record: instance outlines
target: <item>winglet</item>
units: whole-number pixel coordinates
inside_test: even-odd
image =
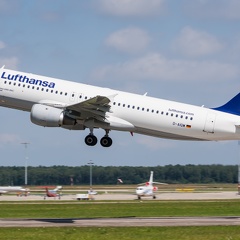
[[[239,93],[234,97],[230,100],[230,101],[225,104],[221,106],[216,108],[211,108],[214,110],[220,111],[236,115],[240,115],[240,93]]]
[[[119,94],[117,93],[109,96],[106,97],[112,102],[113,102],[115,97]]]
[[[3,69],[5,68],[5,65],[4,65],[0,68]]]

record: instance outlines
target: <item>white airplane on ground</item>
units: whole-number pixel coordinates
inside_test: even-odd
[[[153,171],[151,171],[150,174],[150,178],[148,182],[139,184],[137,185],[143,185],[145,186],[140,186],[136,188],[136,195],[137,195],[139,200],[142,198],[140,197],[151,196],[152,196],[154,200],[156,197],[155,193],[158,189],[158,187],[152,185],[155,184],[161,184],[166,185],[166,183],[154,182],[153,181]]]
[[[25,188],[23,188],[20,186],[0,186],[0,195],[10,192],[23,193],[23,192],[28,193],[29,189]]]
[[[90,130],[90,134],[86,136],[85,143],[90,146],[94,146],[97,142],[97,138],[94,134],[94,128],[100,128],[105,130],[105,136],[99,141],[103,147],[108,147],[112,145],[112,140],[109,136],[110,130],[127,131],[132,134],[135,133],[164,138],[180,140],[207,140],[211,141],[226,140],[240,140],[240,93],[223,106],[211,109],[182,103],[155,98],[144,95],[139,95],[126,92],[83,84],[17,71],[9,70],[2,67],[0,70],[0,106],[22,110],[30,112],[31,120],[34,124],[46,127],[60,127],[72,130],[83,130],[87,128]]]

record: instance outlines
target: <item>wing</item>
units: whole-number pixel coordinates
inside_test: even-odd
[[[69,117],[76,119],[78,124],[91,129],[96,128],[112,129],[119,130],[128,130],[130,131],[134,129],[134,126],[129,122],[125,120],[111,115],[111,107],[110,103],[117,94],[115,94],[107,97],[99,95],[85,101],[75,104],[66,106],[65,111]]]
[[[92,117],[94,118],[101,119],[105,118],[106,112],[108,112],[110,108],[109,102],[110,104],[110,98],[103,96],[96,96],[85,101],[72,105],[67,106],[66,109],[67,110],[68,110],[70,114],[74,115],[76,119],[87,119]]]
[[[109,97],[99,95],[82,102],[75,104],[66,106],[65,111],[69,117],[76,119],[77,123],[80,125],[84,125],[85,127],[94,128],[94,127],[101,128],[108,128],[109,124],[110,124],[108,120],[105,118],[109,117],[107,115],[110,111],[110,103],[117,94],[113,94],[115,95],[107,96]]]
[[[109,112],[110,108],[109,102],[110,103],[111,102],[110,98],[103,96],[97,96],[76,104],[70,105],[66,107],[66,111],[68,112],[68,115],[76,119],[77,120],[88,120],[92,119],[97,121],[104,122],[106,116],[106,112]]]

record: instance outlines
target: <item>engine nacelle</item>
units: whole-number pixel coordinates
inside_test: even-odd
[[[73,119],[67,116],[62,109],[60,109],[53,107],[45,105],[39,104],[35,104],[32,106],[31,113],[31,120],[34,124],[46,127],[55,127],[74,126],[76,123],[77,122]]]

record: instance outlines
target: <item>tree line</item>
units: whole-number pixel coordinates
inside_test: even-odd
[[[118,166],[120,167],[111,166],[105,167],[92,165],[92,181],[93,185],[113,185],[118,183],[118,179],[122,180],[124,184],[136,184],[148,181],[150,175],[150,171],[154,171],[154,181],[169,183],[178,183],[182,184],[191,183],[238,183],[238,165],[171,165],[151,167],[140,167]],[[47,167],[43,166],[33,167],[28,167],[27,171],[28,179],[28,185],[88,185],[90,181],[90,166],[87,165],[76,167],[64,166],[55,166]],[[0,169],[0,185],[4,185],[8,186],[15,185],[24,185],[25,181],[25,168],[16,166],[12,167],[2,167]]]

